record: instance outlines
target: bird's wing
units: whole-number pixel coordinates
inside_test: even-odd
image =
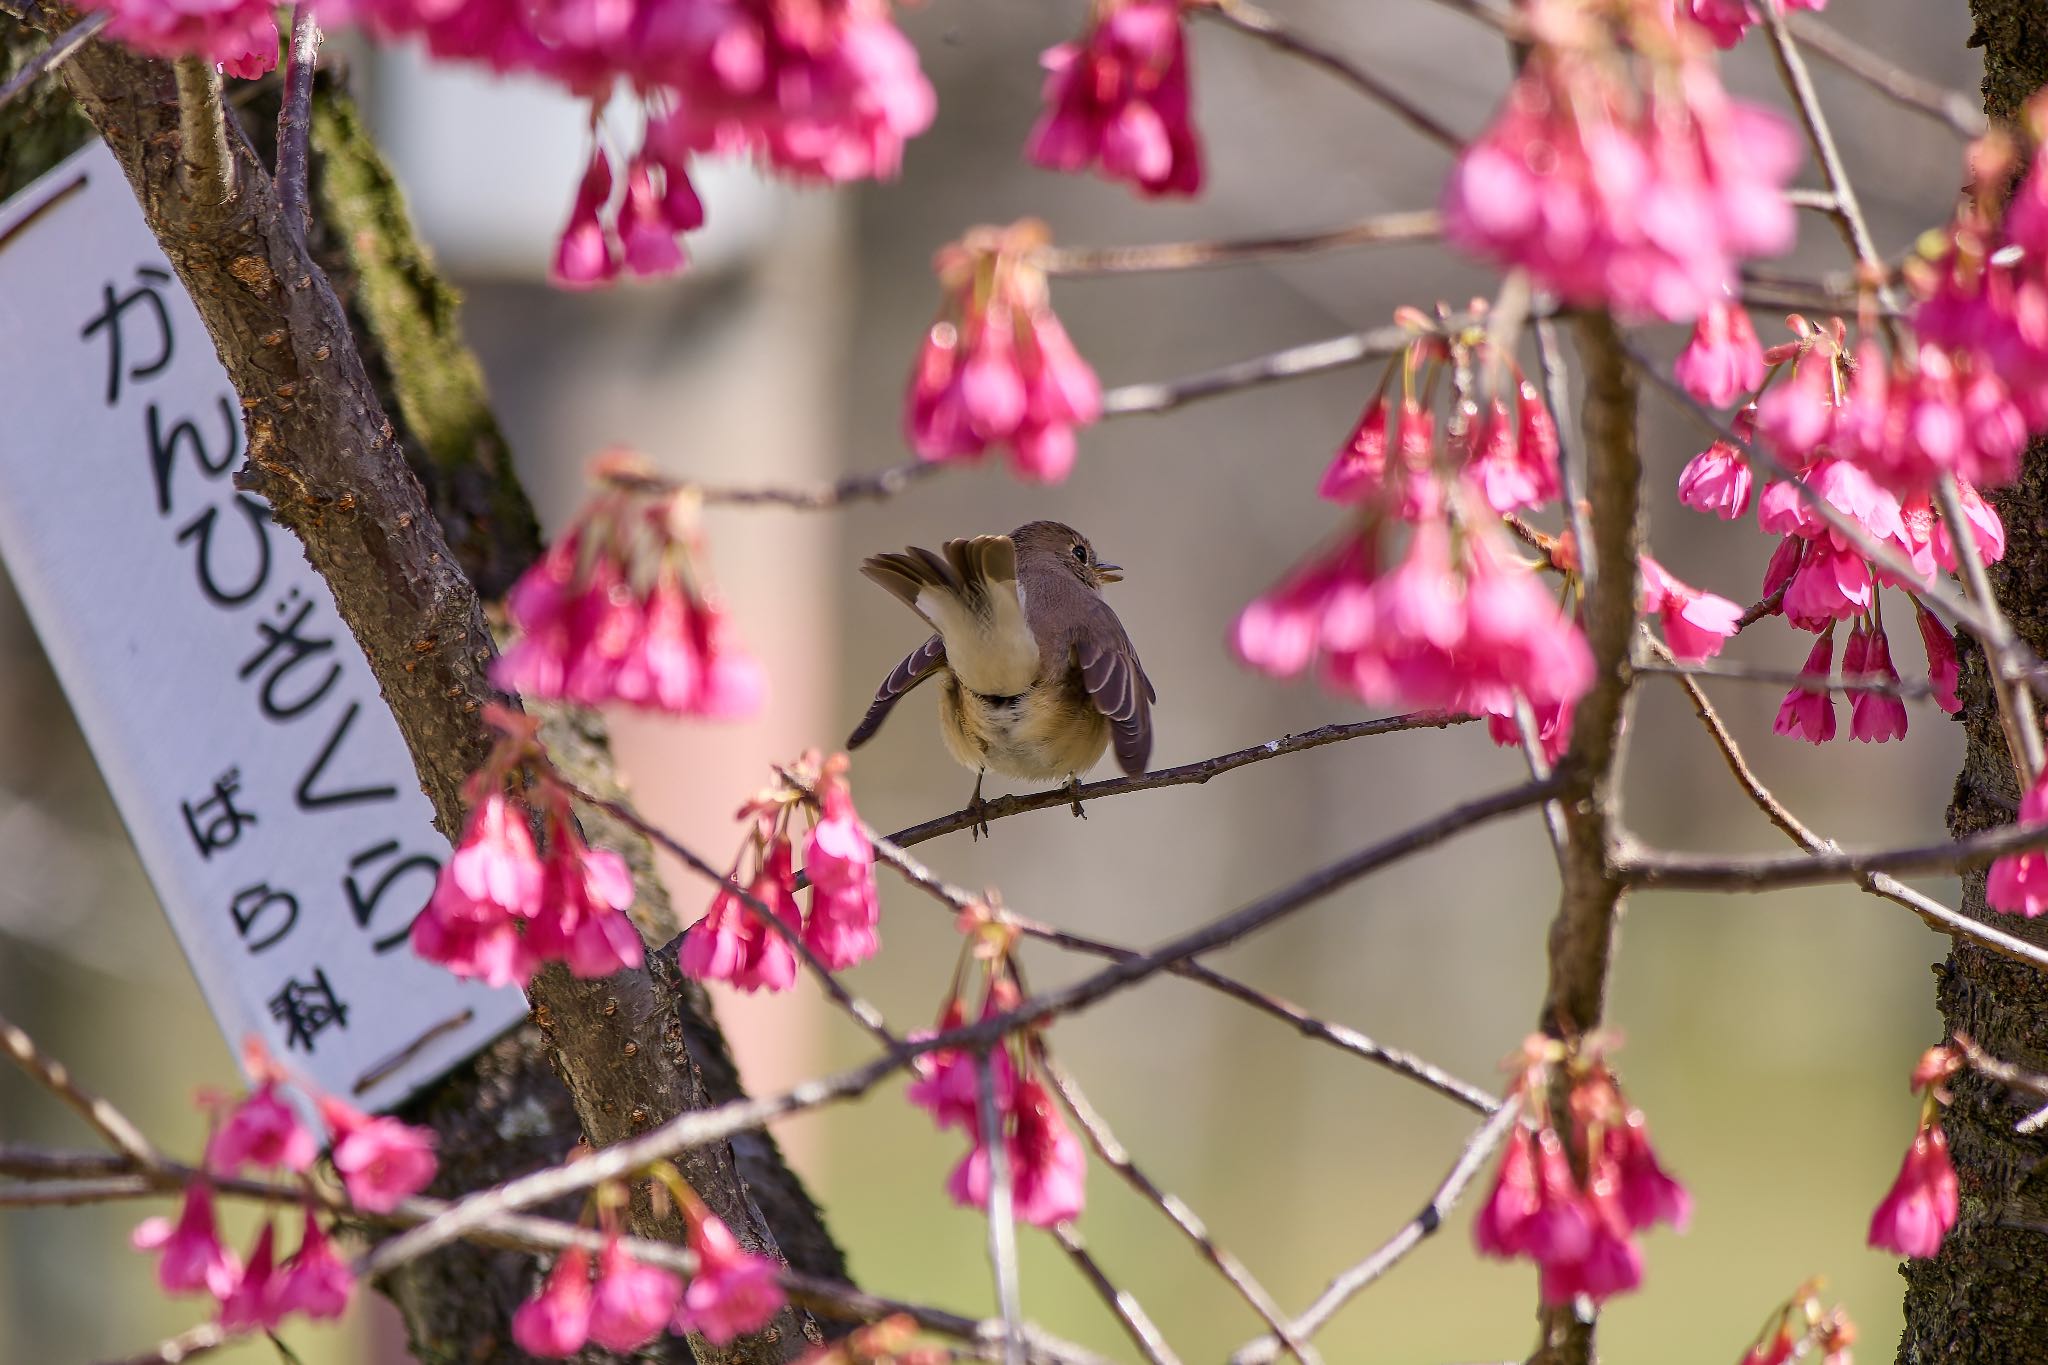
[[[882,683],[865,715],[848,740],[846,747],[850,750],[858,747],[874,735],[898,700],[946,664],[946,656],[943,638],[935,634],[900,662]]]
[[[1073,634],[1073,655],[1085,687],[1095,707],[1111,723],[1114,747],[1120,768],[1129,776],[1145,771],[1152,745],[1151,705],[1157,694],[1119,620],[1106,602],[1090,596],[1087,622]]]
[[[1040,675],[1040,650],[1026,617],[1018,586],[1015,546],[1008,536],[981,536],[947,542],[941,554],[920,547],[872,556],[861,565],[861,572],[914,610],[941,634],[947,665],[968,689],[985,695],[1006,696],[1026,693]]]

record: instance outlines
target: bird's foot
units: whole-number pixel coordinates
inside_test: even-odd
[[[1072,814],[1077,818],[1086,819],[1087,817],[1078,793],[1080,785],[1077,777],[1073,777],[1067,785]]]
[[[988,803],[983,799],[981,790],[985,773],[978,773],[976,785],[972,796],[965,809],[970,818],[971,839],[976,842],[989,835],[989,823],[987,817]]]

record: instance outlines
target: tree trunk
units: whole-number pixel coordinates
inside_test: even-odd
[[[2014,1127],[2036,1104],[1966,1070],[1952,1081],[1954,1100],[1943,1117],[1961,1188],[1961,1219],[1936,1258],[1906,1263],[1905,1327],[1897,1356],[1902,1365],[2048,1363],[2048,1282],[2048,1138],[2017,1133]],[[2048,980],[2037,969],[1960,942],[1936,969],[1937,999],[1948,1035],[1963,1031],[1991,1053],[2034,1072],[2048,1071]],[[2008,531],[2008,553],[1990,573],[1996,597],[2019,635],[2036,653],[2048,653],[2048,440],[2029,449],[2021,480],[1992,496]],[[2013,820],[2019,794],[1981,649],[1965,637],[1963,690],[1966,754],[1949,810],[1950,832],[1959,838]],[[2029,96],[2048,81],[2048,31],[2037,0],[1972,0],[1978,27],[1971,44],[1985,48],[1984,108],[1993,121],[2011,121]],[[1988,910],[1982,870],[1964,874],[1963,912],[2035,943],[2048,945],[2048,920],[2026,921]]]
[[[456,298],[412,235],[401,195],[344,96],[323,88],[315,104],[312,186],[316,224],[303,250],[279,220],[269,182],[238,125],[229,127],[237,196],[217,209],[195,201],[180,184],[176,104],[167,67],[94,42],[69,61],[62,78],[116,152],[160,241],[199,307],[243,402],[252,458],[246,484],[270,499],[278,520],[299,535],[365,650],[406,737],[444,834],[460,829],[460,782],[489,744],[476,713],[493,694],[482,672],[493,651],[474,584],[498,594],[539,550],[537,526],[489,408],[478,364],[459,339]],[[435,1194],[473,1190],[561,1160],[581,1136],[599,1147],[688,1110],[740,1097],[740,1083],[704,992],[655,955],[644,970],[584,983],[555,967],[533,982],[534,1017],[413,1101],[406,1116],[439,1132],[444,1164]],[[511,1310],[536,1282],[530,1256],[457,1245],[404,1269],[381,1286],[402,1309],[421,1360],[519,1359],[505,1335]],[[808,1273],[844,1280],[844,1261],[802,1185],[765,1132],[687,1156],[683,1171],[741,1238]],[[77,147],[90,128],[49,81],[0,114],[0,191],[10,193]],[[562,767],[594,791],[614,791],[607,737],[594,717],[549,716],[545,733]],[[817,1327],[789,1311],[759,1337],[721,1349],[699,1340],[666,1343],[672,1359],[779,1362],[796,1354]],[[675,926],[644,839],[590,819],[591,840],[620,850],[635,868],[642,933],[659,943]],[[42,44],[36,35],[0,15],[0,46],[9,70]],[[657,1218],[643,1197],[631,1218],[638,1233],[681,1240],[675,1216]],[[34,28],[62,28],[64,15],[24,9]]]

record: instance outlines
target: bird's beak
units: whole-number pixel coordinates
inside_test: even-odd
[[[1108,583],[1120,582],[1123,578],[1122,566],[1104,563],[1098,563],[1095,567],[1097,574],[1103,582]]]

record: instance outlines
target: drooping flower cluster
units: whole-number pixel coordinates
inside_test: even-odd
[[[150,56],[169,58],[191,55],[221,67],[227,76],[251,80],[273,70],[279,58],[279,36],[275,6],[260,0],[127,0],[109,0],[106,36]]]
[[[1327,686],[1371,703],[1391,702],[1506,718],[1510,734],[1521,698],[1562,746],[1567,727],[1557,722],[1591,682],[1592,661],[1581,632],[1502,531],[1498,512],[1554,498],[1558,484],[1556,427],[1532,387],[1486,342],[1483,320],[1444,326],[1411,311],[1400,316],[1417,334],[1324,476],[1320,496],[1356,509],[1354,518],[1332,543],[1238,615],[1232,643],[1241,660],[1275,676],[1294,676],[1316,664]],[[1456,398],[1445,435],[1422,397],[1440,370],[1503,375],[1515,401]],[[1410,530],[1398,562],[1386,553],[1403,524]],[[1398,369],[1402,399],[1390,409],[1385,390]]]
[[[1856,1337],[1855,1326],[1843,1308],[1825,1309],[1819,1296],[1825,1282],[1817,1277],[1801,1285],[1789,1300],[1775,1308],[1738,1365],[1783,1365],[1794,1360],[1814,1361],[1819,1365],[1851,1365],[1850,1348]]]
[[[1527,269],[1538,284],[1572,303],[1608,307],[1630,319],[1688,320],[1729,295],[1741,259],[1784,252],[1793,242],[1795,223],[1781,191],[1798,164],[1798,146],[1790,128],[1774,113],[1729,97],[1719,82],[1703,33],[1652,0],[1542,0],[1525,8],[1535,43],[1495,122],[1461,154],[1443,194],[1447,234],[1455,244],[1507,266]]]
[[[1202,182],[1202,150],[1192,120],[1189,68],[1182,26],[1182,0],[1097,0],[1088,32],[1078,41],[1059,44],[1043,54],[1045,107],[1030,135],[1026,154],[1035,165],[1075,173],[1096,164],[1106,179],[1126,181],[1147,196],[1198,193]]]
[[[1017,1218],[1046,1229],[1079,1216],[1085,1202],[1086,1156],[1079,1139],[1067,1125],[1050,1091],[1038,1076],[1040,1046],[1035,1031],[1024,1030],[991,1047],[985,1054],[969,1049],[941,1049],[921,1054],[915,1061],[917,1077],[906,1090],[911,1102],[928,1111],[939,1128],[959,1127],[970,1139],[970,1149],[950,1174],[946,1190],[961,1206],[986,1208],[992,1188],[991,1139],[982,1119],[985,1067]],[[1022,997],[1009,956],[1016,933],[991,915],[969,911],[960,921],[971,937],[964,952],[984,986],[977,1018],[988,1019],[1014,1007]],[[957,970],[954,991],[942,1010],[935,1033],[943,1034],[964,1025],[970,1010]]]
[[[1956,570],[1955,544],[1927,485],[1906,492],[1873,474],[1857,406],[1879,357],[1868,346],[1852,359],[1841,320],[1819,327],[1796,315],[1789,319],[1795,338],[1759,354],[1758,393],[1736,416],[1734,436],[1766,447],[1794,477],[1769,480],[1755,499],[1760,529],[1782,538],[1764,576],[1766,609],[1819,636],[1802,669],[1802,681],[1786,694],[1775,723],[1776,732],[1818,744],[1836,737],[1835,689],[1849,692],[1852,736],[1866,743],[1904,737],[1908,720],[1879,597],[1887,584],[1904,592],[1923,640],[1934,698],[1945,710],[1956,711],[1957,658],[1953,637],[1919,600],[1938,572]],[[1687,464],[1678,481],[1681,502],[1727,520],[1741,516],[1751,502],[1753,476],[1747,455],[1730,441],[1717,441]],[[1957,497],[1980,557],[1991,563],[2004,555],[2005,531],[1995,511],[1958,472]],[[1852,531],[1830,523],[1817,504],[1908,562],[1911,574],[1895,573],[1868,555]],[[1840,683],[1832,678],[1836,627],[1848,622]],[[1720,403],[1745,395],[1722,387],[1712,396]]]
[[[663,1171],[689,1222],[690,1246],[699,1262],[688,1283],[670,1270],[640,1262],[620,1241],[614,1205],[627,1197],[613,1186],[600,1190],[599,1218],[607,1236],[597,1256],[594,1282],[590,1254],[579,1246],[563,1250],[539,1291],[513,1314],[512,1335],[522,1350],[542,1358],[569,1358],[591,1345],[623,1354],[636,1351],[665,1332],[699,1334],[720,1345],[766,1326],[785,1303],[777,1261],[743,1249],[729,1229],[673,1171]]]
[[[946,298],[925,335],[905,394],[905,436],[920,458],[930,461],[979,458],[992,445],[1007,445],[1018,476],[1041,483],[1064,480],[1076,457],[1075,431],[1101,416],[1101,390],[1093,370],[1076,351],[1051,307],[1045,272],[1035,258],[1050,240],[1045,224],[1027,218],[1007,228],[979,227],[937,252],[933,266]]]
[[[492,985],[526,984],[544,962],[561,961],[578,977],[597,978],[641,964],[643,951],[641,936],[626,913],[636,895],[630,869],[616,852],[588,847],[575,820],[569,793],[537,739],[537,720],[493,705],[486,714],[501,736],[489,757],[465,785],[471,812],[454,852],[441,874],[429,903],[411,925],[414,952],[460,976],[480,978]],[[546,855],[538,850],[528,823],[536,807],[544,825]],[[531,796],[521,794],[520,774],[532,774]]]
[[[1536,1034],[1525,1043],[1509,1103],[1520,1105],[1527,1119],[1512,1129],[1495,1184],[1473,1227],[1479,1252],[1502,1259],[1528,1258],[1541,1269],[1541,1300],[1563,1306],[1584,1295],[1597,1302],[1640,1285],[1644,1262],[1635,1235],[1662,1221],[1683,1232],[1690,1215],[1691,1196],[1662,1168],[1650,1146],[1643,1114],[1628,1105],[1604,1059],[1602,1042],[1588,1037],[1574,1053],[1555,1041]],[[1554,1107],[1554,1081],[1562,1080],[1568,1095],[1562,1115]]]
[[[1941,1107],[1949,1098],[1943,1081],[1962,1065],[1959,1051],[1946,1045],[1928,1049],[1915,1067],[1911,1086],[1923,1096],[1915,1135],[1893,1185],[1872,1215],[1867,1244],[1911,1258],[1934,1257],[1959,1215],[1959,1186],[1945,1134],[1940,1124]]]
[[[622,194],[613,205],[611,168],[602,151],[595,153],[576,196],[553,271],[556,282],[584,288],[616,278],[621,263],[638,275],[664,275],[685,263],[676,237],[704,222],[704,210],[688,179],[689,158],[698,154],[744,156],[799,180],[841,182],[897,174],[905,141],[930,126],[936,100],[911,44],[892,23],[887,0],[620,0],[607,4],[520,6],[489,0],[354,0],[322,8],[323,24],[359,19],[379,38],[420,37],[438,59],[483,62],[499,73],[539,74],[592,101],[593,123],[617,84],[629,86],[641,104],[647,127],[642,145],[627,164]]]
[[[256,1039],[244,1045],[244,1066],[255,1088],[233,1104],[209,1101],[218,1121],[206,1150],[206,1176],[229,1179],[251,1169],[301,1175],[312,1169],[320,1146],[283,1092],[291,1084],[316,1104],[329,1130],[334,1168],[354,1206],[366,1212],[386,1213],[430,1183],[435,1170],[431,1133],[387,1117],[367,1115],[288,1076]],[[207,1294],[217,1302],[219,1325],[232,1332],[270,1330],[293,1314],[322,1320],[340,1315],[356,1283],[348,1263],[336,1253],[310,1202],[305,1206],[298,1248],[280,1263],[276,1254],[276,1219],[267,1217],[245,1260],[224,1245],[218,1233],[211,1187],[203,1176],[187,1185],[177,1221],[155,1216],[138,1225],[130,1238],[137,1249],[158,1253],[157,1280],[167,1294]]]
[[[1759,5],[1769,0],[1678,0],[1678,12],[1684,14],[1708,33],[1718,47],[1725,49],[1733,48],[1748,30],[1764,21]],[[1784,0],[1785,10],[1821,11],[1826,7],[1826,0]]]
[[[639,458],[621,450],[600,455],[592,470],[600,488],[573,524],[515,584],[505,601],[508,615],[521,634],[493,666],[492,681],[532,699],[565,700],[592,707],[617,702],[672,714],[724,719],[752,715],[766,687],[759,663],[738,644],[708,579],[700,538],[694,525],[695,501],[689,490],[647,491],[657,483]]]
[[[1913,314],[1913,328],[1923,343],[1917,385],[1908,385],[1896,403],[1898,422],[1885,432],[1897,445],[1888,455],[1903,470],[1951,467],[1980,484],[2007,482],[2026,433],[2048,431],[2048,330],[2040,322],[2048,307],[2048,169],[2039,150],[2048,129],[2048,96],[2037,94],[2026,107],[2017,131],[2029,142],[2025,156],[2009,131],[1994,130],[1970,149],[1971,188],[1948,231],[1923,237],[1934,249],[1906,265],[1907,278],[1919,300]]]
[[[1987,903],[1995,910],[2033,919],[2048,911],[2048,851],[2037,850],[1998,858],[1987,873],[1985,894]],[[2023,828],[2040,827],[2048,823],[2048,769],[2035,776],[2020,800],[2016,823]]]
[[[872,845],[854,807],[846,779],[849,762],[842,753],[823,760],[809,750],[776,786],[763,791],[741,808],[737,817],[748,824],[748,838],[705,916],[684,932],[678,953],[682,971],[695,979],[722,981],[744,991],[787,989],[796,979],[798,962],[793,940],[800,940],[828,970],[844,970],[870,958],[878,948],[879,897]],[[798,906],[791,827],[799,809],[813,822],[804,843],[804,873],[812,889],[808,916]],[[769,925],[761,909],[734,893],[740,886],[789,930],[786,936]],[[741,869],[751,862],[753,875],[742,879]]]

